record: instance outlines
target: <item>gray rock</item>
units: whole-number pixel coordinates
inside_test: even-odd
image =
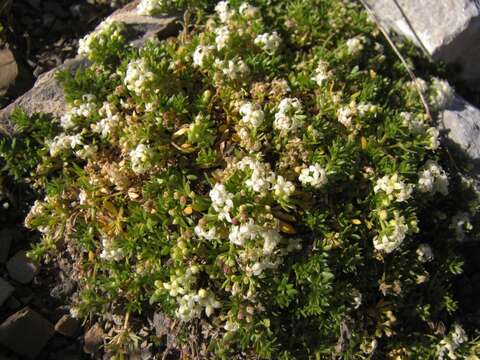
[[[4,96],[7,92],[10,87],[13,86],[17,78],[19,71],[17,63],[13,54],[8,48],[0,49],[0,96]]]
[[[14,291],[14,287],[8,282],[2,278],[0,278],[0,306],[2,306],[5,302],[11,295]]]
[[[462,66],[462,78],[477,88],[480,77],[480,68],[478,64],[480,60],[480,3],[476,0],[366,0],[377,16],[385,26],[408,38],[418,45],[435,59],[441,60],[450,63],[456,63]]]
[[[37,266],[35,264],[32,260],[28,258],[25,251],[20,251],[15,255],[8,261],[6,266],[9,274],[11,278],[18,282],[22,284],[26,284],[32,281],[34,277],[38,270]]]
[[[59,117],[66,111],[66,106],[62,90],[55,78],[55,74],[60,70],[67,69],[73,73],[79,66],[88,64],[87,60],[78,57],[74,59],[68,60],[62,65],[48,72],[41,74],[35,83],[34,87],[5,108],[0,110],[0,133],[11,135],[15,134],[15,129],[9,119],[12,112],[17,106],[21,108],[29,115],[36,113],[43,113],[51,117]],[[126,25],[126,39],[134,46],[141,47],[147,39],[154,38],[164,38],[174,35],[180,31],[180,25],[176,22],[177,18],[170,16],[155,17],[145,16],[141,16],[136,13],[136,7],[140,1],[137,0],[116,11],[106,19],[122,22]]]
[[[9,229],[5,229],[0,231],[0,264],[4,264],[8,259],[10,249],[13,238],[13,233]]]
[[[475,174],[480,175],[480,110],[469,103],[459,96],[457,94],[448,107],[439,115],[439,128],[448,131],[448,139],[460,147],[473,161],[475,168]]]
[[[0,343],[17,354],[33,359],[39,354],[54,333],[54,329],[53,325],[36,312],[31,309],[26,307],[6,319],[0,326]]]
[[[105,334],[101,326],[97,322],[85,333],[84,338],[84,346],[83,350],[88,354],[95,355],[99,351],[101,346],[103,345],[103,341]]]
[[[59,333],[65,336],[70,337],[74,337],[78,334],[80,327],[80,321],[74,318],[71,315],[67,314],[63,316],[62,316],[56,324],[55,326],[55,330]]]

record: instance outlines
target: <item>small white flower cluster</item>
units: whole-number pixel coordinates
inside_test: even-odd
[[[202,68],[206,66],[207,62],[212,58],[212,55],[214,48],[213,46],[199,45],[195,50],[193,56],[193,64],[198,67]]]
[[[418,248],[417,249],[416,253],[420,262],[428,262],[433,260],[434,256],[433,251],[430,245],[426,244],[420,244]]]
[[[97,109],[97,105],[95,102],[95,96],[91,94],[84,94],[82,97],[82,102],[78,101],[75,106],[69,108],[65,114],[61,116],[60,120],[60,124],[62,128],[66,130],[71,129],[75,127],[75,119],[81,117],[85,118],[90,116],[95,113]]]
[[[212,240],[216,239],[218,235],[215,227],[211,227],[211,228],[207,230],[209,231],[205,230],[205,226],[199,222],[195,227],[194,230],[196,235],[200,238],[202,238],[208,240]]]
[[[223,75],[227,78],[231,80],[239,80],[243,78],[248,75],[250,71],[249,67],[245,64],[243,60],[239,59],[224,60],[216,59],[214,63],[216,68],[220,70]]]
[[[473,225],[471,224],[469,214],[465,212],[460,212],[454,216],[453,217],[451,221],[450,228],[451,229],[455,231],[456,240],[460,242],[464,242],[466,235],[466,233],[472,230],[473,229]]]
[[[231,33],[228,27],[229,26],[222,26],[216,29],[215,28],[215,33],[216,37],[215,40],[216,46],[219,51],[226,47],[231,38]]]
[[[395,212],[394,217],[387,222],[385,227],[382,226],[382,230],[379,234],[374,237],[373,242],[375,249],[382,251],[386,253],[390,253],[399,247],[403,241],[409,229],[405,221],[404,217]]]
[[[124,254],[124,250],[117,246],[116,242],[112,239],[108,237],[104,236],[102,236],[102,251],[100,255],[101,258],[108,261],[119,261],[123,259],[125,255]]]
[[[80,134],[72,135],[66,135],[65,133],[61,133],[54,138],[49,144],[49,151],[51,156],[53,157],[57,156],[67,149],[73,149],[80,145],[83,145],[82,138]]]
[[[289,133],[294,133],[298,131],[303,125],[304,121],[304,116],[302,113],[302,106],[300,102],[297,98],[285,98],[280,101],[278,106],[278,110],[275,115],[273,126],[276,130],[279,130],[281,135],[286,135]]]
[[[231,218],[230,213],[233,208],[233,194],[229,193],[226,189],[224,184],[216,183],[213,188],[210,192],[209,195],[211,199],[213,208],[218,214],[219,220],[226,220],[231,222]]]
[[[355,37],[350,39],[346,41],[347,53],[350,55],[354,55],[360,52],[364,49],[364,45],[367,39],[363,36],[357,36]]]
[[[124,26],[122,23],[116,22],[110,20],[106,20],[100,25],[99,29],[87,35],[83,38],[79,40],[78,54],[87,58],[91,59],[95,52],[95,47],[101,47],[105,46],[108,42],[115,41],[123,40],[122,33]]]
[[[126,85],[127,89],[139,96],[146,91],[149,90],[149,85],[154,79],[154,75],[148,66],[144,59],[138,59],[130,62],[128,65],[124,80],[124,84]]]
[[[272,172],[269,164],[253,159],[249,157],[244,157],[238,164],[238,169],[242,171],[249,169],[251,170],[251,175],[245,182],[246,187],[257,193],[267,192],[271,188],[271,184],[275,182],[275,174]]]
[[[109,136],[118,128],[120,121],[120,116],[118,110],[114,105],[108,102],[104,102],[103,106],[99,109],[99,115],[103,117],[99,122],[91,125],[92,131],[96,133],[100,133],[102,138],[105,138]]]
[[[355,111],[354,108],[350,105],[346,106],[344,106],[338,109],[337,114],[337,120],[343,125],[347,128],[351,128],[353,116],[355,115]]]
[[[256,128],[262,125],[265,117],[264,113],[260,105],[249,102],[246,102],[240,107],[239,112],[242,116],[241,123],[249,127]]]
[[[302,170],[299,176],[299,181],[305,186],[311,186],[318,189],[325,185],[328,181],[326,171],[321,165],[317,164],[313,164],[303,169]]]
[[[468,341],[468,337],[464,329],[458,324],[454,324],[453,332],[452,330],[448,336],[441,340],[437,347],[438,360],[443,360],[447,355],[448,359],[454,360],[461,357],[456,354],[456,350],[464,343]]]
[[[169,0],[141,0],[138,6],[137,7],[137,13],[141,15],[145,15],[149,16],[159,14],[171,5],[171,1]]]
[[[448,195],[448,188],[449,182],[448,177],[444,170],[435,161],[429,160],[421,170],[419,176],[418,185],[417,187],[419,191],[431,193],[432,195],[438,192],[444,195]]]
[[[433,93],[430,98],[431,103],[436,110],[442,110],[446,108],[450,104],[454,97],[454,91],[447,81],[435,77],[432,84],[431,88]]]
[[[408,128],[411,134],[416,135],[427,135],[428,139],[427,148],[431,150],[437,150],[440,145],[440,134],[439,130],[435,127],[429,127],[419,118],[414,116],[410,113],[406,112],[402,112],[400,115],[402,119],[402,125]]]
[[[215,11],[217,14],[221,22],[225,23],[229,21],[231,17],[235,14],[234,10],[229,7],[228,1],[219,1],[215,7]]]
[[[329,71],[329,65],[326,61],[320,60],[318,63],[317,67],[313,76],[311,79],[312,80],[316,82],[318,86],[322,86],[324,82],[332,77],[333,73],[330,69]]]
[[[274,192],[275,196],[279,199],[288,199],[295,191],[295,186],[292,182],[285,180],[284,176],[278,175],[276,178],[274,186]]]
[[[132,170],[138,174],[143,174],[151,168],[152,164],[151,162],[153,153],[152,149],[148,146],[144,144],[139,144],[134,150],[130,151],[129,155],[130,157]]]
[[[264,33],[257,36],[254,41],[255,44],[260,47],[268,53],[272,54],[273,53],[278,49],[281,43],[281,38],[278,34],[278,33],[274,31],[275,32],[269,33]]]
[[[407,184],[403,181],[402,181],[397,173],[390,175],[386,175],[381,178],[377,180],[376,184],[374,187],[374,192],[377,193],[382,192],[387,195],[389,201],[403,202],[408,200],[411,196],[413,189],[413,184]]]

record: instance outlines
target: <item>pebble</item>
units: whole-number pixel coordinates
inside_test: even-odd
[[[30,359],[35,359],[45,346],[54,333],[54,328],[52,324],[32,309],[27,307],[15,313],[5,320],[0,326],[0,343],[17,354]]]
[[[104,332],[101,326],[97,322],[85,333],[84,338],[84,345],[83,349],[87,354],[95,355],[99,351],[102,344],[103,344]]]
[[[70,315],[66,314],[67,315],[62,316],[55,326],[55,330],[59,333],[67,337],[74,337],[79,334],[78,333],[80,328],[80,321],[74,318]]]
[[[10,277],[14,280],[22,284],[26,284],[32,281],[34,277],[38,270],[37,266],[33,262],[32,260],[28,258],[25,251],[20,251],[15,255],[8,261],[6,266]]]

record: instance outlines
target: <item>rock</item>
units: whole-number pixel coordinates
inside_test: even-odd
[[[60,70],[66,69],[74,73],[79,66],[88,64],[88,62],[84,59],[78,57],[73,59],[68,60],[62,65],[48,72],[41,74],[35,83],[34,87],[5,108],[0,110],[0,133],[11,135],[15,134],[15,129],[9,119],[12,112],[17,106],[21,108],[29,115],[36,113],[43,113],[51,117],[59,117],[66,111],[66,106],[62,90],[55,78],[55,74]],[[126,26],[126,38],[132,45],[140,47],[144,44],[147,39],[156,37],[163,38],[174,35],[180,31],[180,26],[177,22],[177,17],[167,16],[157,17],[141,16],[136,13],[136,7],[140,0],[131,2],[123,8],[118,10],[104,21],[111,20],[124,22]]]
[[[6,319],[0,326],[0,343],[17,354],[33,359],[39,354],[54,333],[54,329],[53,325],[36,312],[31,309],[26,307]]]
[[[84,338],[84,345],[83,350],[87,353],[93,355],[97,353],[102,345],[105,334],[101,326],[97,322],[85,333]]]
[[[14,291],[14,287],[8,282],[2,278],[0,278],[0,306],[2,306],[5,302],[11,295]]]
[[[461,64],[462,70],[461,77],[467,82],[474,86],[479,86],[478,81],[480,77],[480,68],[478,64],[480,60],[480,6],[477,0],[421,0],[366,0],[377,16],[384,25],[411,40],[436,59],[451,63]]]
[[[38,270],[37,266],[36,266],[32,260],[28,258],[25,251],[20,251],[8,261],[6,266],[9,274],[11,278],[18,282],[22,284],[26,284],[32,281],[34,277]]]
[[[17,78],[19,71],[17,63],[13,54],[8,48],[0,49],[0,96],[4,96],[7,92],[10,87],[13,86]]]
[[[74,337],[78,334],[80,327],[80,321],[74,318],[70,315],[66,314],[66,315],[62,316],[55,326],[55,330],[59,333],[67,337]]]
[[[448,107],[439,115],[439,128],[448,131],[448,139],[460,147],[473,161],[475,168],[475,175],[480,175],[480,110],[476,108],[459,96],[457,94]]]
[[[5,229],[0,231],[0,264],[4,264],[7,260],[9,255],[9,253],[13,238],[13,232],[7,229]]]

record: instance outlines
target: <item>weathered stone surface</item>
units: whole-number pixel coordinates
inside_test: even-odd
[[[62,316],[56,324],[55,326],[55,330],[59,333],[65,336],[70,337],[74,337],[78,334],[80,327],[80,321],[74,318],[71,315],[67,314],[63,316]]]
[[[25,251],[20,251],[8,261],[6,266],[9,274],[11,278],[20,283],[26,284],[32,281],[34,277],[38,270],[37,266],[36,266],[32,260],[28,258]]]
[[[4,229],[0,231],[0,264],[4,264],[8,259],[10,249],[13,238],[13,232],[7,229]]]
[[[5,95],[7,91],[15,82],[19,72],[17,63],[13,54],[10,49],[6,48],[2,48],[4,49],[0,49],[0,96]]]
[[[101,326],[97,322],[85,333],[84,338],[84,346],[83,350],[87,353],[93,355],[97,353],[102,345],[105,334]]]
[[[473,85],[480,86],[477,82],[480,78],[480,68],[478,64],[480,60],[480,3],[476,0],[366,0],[382,22],[389,28],[413,41],[436,59],[451,63],[459,63],[462,67],[462,77]]]
[[[8,282],[2,278],[0,278],[0,305],[1,307],[14,291],[14,287]]]
[[[41,75],[36,82],[33,88],[8,106],[0,110],[0,133],[13,135],[15,131],[9,119],[12,112],[18,105],[21,108],[29,115],[41,112],[53,117],[58,117],[62,115],[66,109],[66,106],[62,90],[55,78],[55,74],[60,70],[68,69],[73,72],[81,65],[89,63],[84,59],[78,57],[67,61],[62,65]],[[143,16],[137,14],[136,7],[139,1],[137,0],[116,11],[104,21],[110,20],[122,22],[126,25],[126,39],[133,45],[139,47],[143,45],[147,39],[158,37],[163,38],[176,34],[180,28],[176,17],[168,16],[157,17]]]
[[[448,138],[457,145],[473,160],[475,167],[475,174],[480,176],[480,110],[476,108],[459,96],[457,94],[446,110],[441,113],[439,119],[439,126],[440,128],[448,131]]]
[[[0,326],[0,343],[18,354],[33,360],[40,352],[54,333],[54,329],[53,325],[36,312],[26,307],[6,319]]]

